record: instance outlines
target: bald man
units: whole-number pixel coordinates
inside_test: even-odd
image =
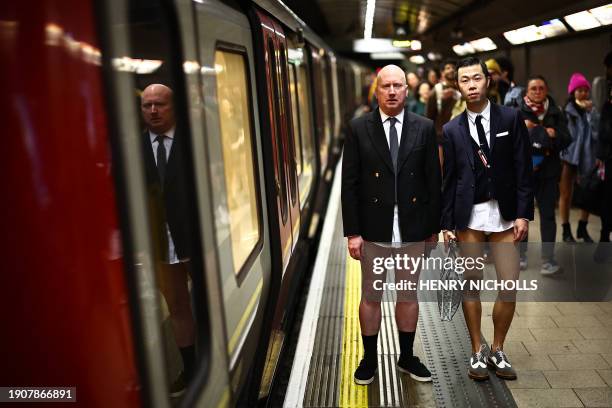
[[[195,328],[188,288],[188,277],[193,241],[193,197],[187,183],[187,175],[182,158],[185,153],[183,148],[180,131],[176,129],[172,90],[165,85],[153,84],[145,88],[141,96],[141,113],[147,129],[143,136],[143,146],[146,178],[151,207],[150,214],[153,219],[151,224],[154,231],[153,240],[162,260],[158,264],[158,277],[161,291],[167,304],[175,339],[183,361],[184,370],[171,386],[170,392],[172,396],[179,396],[193,376],[195,367],[195,349],[194,344]]]
[[[351,121],[345,142],[342,172],[342,209],[344,234],[348,239],[348,249],[352,258],[362,261],[362,296],[359,309],[361,331],[364,349],[364,357],[355,373],[354,379],[357,384],[366,385],[373,382],[377,368],[377,339],[381,321],[380,297],[371,296],[376,290],[369,274],[371,267],[363,258],[365,242],[395,244],[410,243],[411,256],[422,256],[425,241],[436,241],[440,228],[440,202],[441,178],[435,129],[432,121],[410,112],[403,107],[406,96],[406,77],[402,69],[394,65],[388,65],[378,72],[376,91],[379,108]],[[401,353],[397,364],[400,372],[408,373],[413,379],[420,381],[431,381],[431,374],[413,353],[413,345],[418,316],[418,304],[415,299],[404,301],[399,293],[395,311]],[[412,271],[414,277],[418,277],[418,271]],[[400,273],[396,270],[396,283]]]

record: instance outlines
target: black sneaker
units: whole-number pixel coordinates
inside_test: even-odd
[[[489,378],[489,375],[487,367],[487,362],[486,347],[483,343],[480,348],[480,350],[472,355],[469,362],[468,371],[468,376],[472,379],[481,381]]]
[[[421,363],[418,357],[414,356],[410,356],[406,358],[400,356],[400,357],[397,363],[398,370],[403,373],[409,374],[411,378],[417,381],[424,382],[431,382],[432,380],[430,372],[425,365]]]
[[[488,358],[488,364],[494,368],[497,376],[503,379],[510,380],[514,380],[517,378],[517,374],[510,364],[506,355],[501,349],[497,348],[495,351],[491,350],[491,353]]]
[[[170,397],[175,398],[179,397],[185,392],[186,388],[186,383],[185,376],[183,371],[181,371],[179,375],[170,387],[169,392]]]
[[[377,370],[377,361],[371,362],[367,361],[366,359],[362,359],[358,367],[355,372],[354,376],[354,380],[356,384],[361,385],[366,385],[370,384],[374,381]]]

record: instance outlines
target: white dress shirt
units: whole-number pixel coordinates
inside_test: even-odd
[[[394,207],[393,232],[392,237],[392,243],[402,243],[401,234],[399,226],[399,221],[398,208],[397,203]],[[398,115],[394,116],[396,120],[395,127],[398,137],[398,150],[401,143],[403,121],[404,115],[404,111],[403,108]],[[389,116],[379,109],[388,146],[390,147],[390,121],[388,121]]]
[[[175,264],[180,262],[177,255],[172,237],[169,230],[168,224],[166,222],[165,227],[167,235],[168,247],[168,258],[167,262],[170,264]],[[166,153],[166,162],[168,160],[173,142],[175,130],[175,128],[173,128],[164,133],[165,137],[166,136],[163,140]],[[159,142],[156,139],[158,135],[150,131],[149,132],[150,139],[152,146],[154,159],[157,166],[157,150]]]
[[[500,212],[498,201],[494,199],[489,200],[489,201],[477,204],[473,206],[469,223],[468,228],[475,230],[487,232],[499,232],[504,231],[514,226],[514,220],[508,221],[503,219]],[[466,109],[468,120],[469,131],[472,138],[478,145],[480,144],[475,122],[478,115],[483,116],[481,121],[487,142],[490,148],[490,102],[487,100],[487,105],[481,113],[476,113]]]

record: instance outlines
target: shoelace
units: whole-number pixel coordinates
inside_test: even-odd
[[[503,350],[499,349],[499,347],[495,350],[494,354],[499,358],[499,360],[496,364],[499,366],[506,367],[511,367],[511,364],[510,364],[506,355]]]
[[[479,349],[480,350],[475,353],[476,361],[475,366],[481,366],[484,368],[486,368],[486,363],[484,361],[483,354],[486,349],[486,347],[483,343]]]
[[[478,352],[477,350],[476,355],[477,360],[481,360],[481,359],[483,356],[484,351],[486,350],[486,347],[484,344],[482,344]]]

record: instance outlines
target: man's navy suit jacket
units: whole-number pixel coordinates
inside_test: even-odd
[[[491,103],[490,112],[490,129],[491,175],[495,197],[498,202],[502,218],[510,222],[518,218],[533,219],[534,209],[533,174],[529,137],[527,129],[519,111],[511,108]],[[474,160],[481,160],[474,157],[473,139],[469,131],[467,112],[466,111],[443,126],[444,161],[443,172],[442,214],[441,227],[446,230],[464,230],[468,227],[474,202],[475,187]]]

